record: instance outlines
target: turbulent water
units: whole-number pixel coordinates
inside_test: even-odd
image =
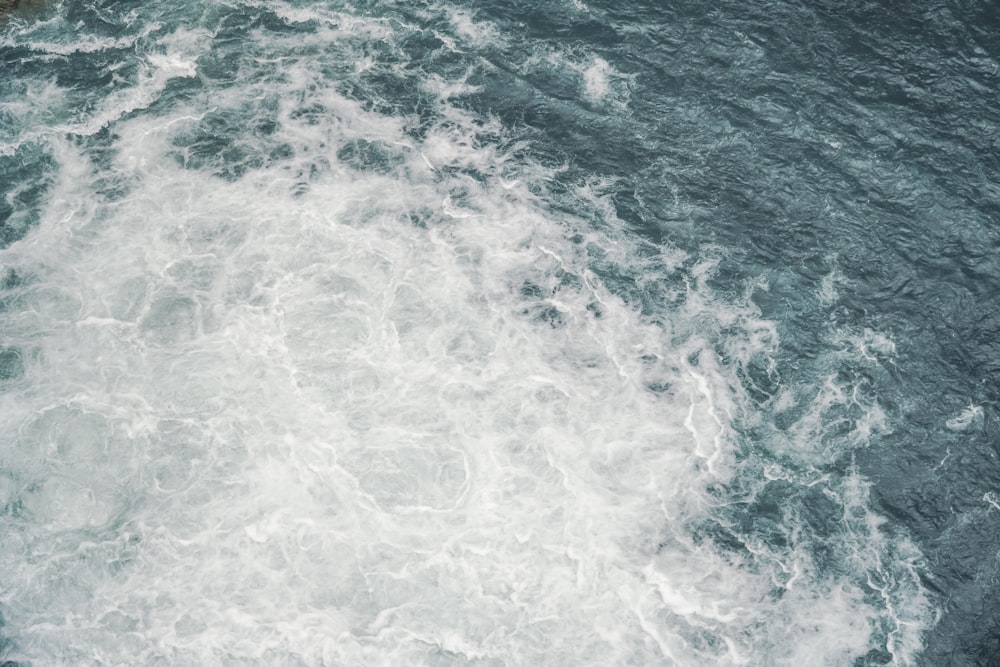
[[[1000,389],[1000,185],[1000,26],[990,2],[581,2],[214,0],[169,2],[66,1],[25,3],[0,24],[0,653],[4,665],[1000,665],[1000,470],[996,406]]]

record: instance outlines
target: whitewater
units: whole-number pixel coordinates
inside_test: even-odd
[[[843,251],[815,252],[808,280],[789,288],[779,280],[786,259],[771,257],[775,270],[732,271],[741,243],[709,229],[712,211],[683,190],[693,153],[682,133],[652,161],[641,156],[659,123],[704,123],[723,135],[737,126],[701,117],[694,100],[663,83],[654,99],[643,76],[601,41],[655,35],[655,15],[646,26],[580,2],[551,2],[520,22],[462,2],[219,1],[151,3],[64,0],[16,9],[0,27],[6,71],[0,92],[3,246],[0,250],[0,658],[16,665],[916,665],[944,610],[921,542],[871,494],[879,479],[864,458],[902,429],[896,400],[878,390],[902,363],[893,332],[841,306],[857,285]],[[983,404],[962,394],[935,424],[952,439],[984,427]],[[815,339],[790,337],[775,301],[807,298]],[[826,156],[850,149],[843,133],[816,131],[810,140]],[[733,34],[732,47],[749,60],[755,47]],[[709,181],[740,177],[700,170]]]

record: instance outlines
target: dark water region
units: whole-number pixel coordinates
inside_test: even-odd
[[[493,54],[497,67],[528,84],[507,113],[542,136],[554,134],[552,160],[566,159],[568,182],[594,171],[609,175],[617,214],[648,239],[692,248],[710,239],[722,247],[718,289],[738,292],[760,275],[767,285],[749,294],[765,318],[776,320],[782,343],[775,371],[746,370],[748,385],[766,406],[779,385],[833,370],[885,408],[890,425],[862,449],[845,451],[833,467],[855,463],[874,483],[875,506],[912,534],[930,562],[924,583],[937,594],[944,616],[927,638],[923,665],[1000,665],[1000,512],[991,498],[1000,485],[997,372],[1000,356],[1000,186],[1000,108],[996,105],[1000,71],[1000,21],[989,2],[589,3],[583,16],[563,3],[480,3],[476,8],[525,36],[509,52]],[[519,62],[550,44],[591,49],[628,78],[628,118],[618,123],[570,100],[542,68],[526,73]],[[896,357],[877,373],[845,363],[830,369],[829,351],[844,344],[834,333],[867,329],[886,333],[894,342]],[[950,430],[945,423],[971,406],[983,407],[962,430]],[[783,429],[782,414],[766,429],[747,430],[748,445]],[[837,296],[825,302],[815,298],[832,275]],[[503,107],[501,95],[480,102]]]
[[[5,20],[11,13],[15,12],[29,16],[35,14],[52,1],[50,0],[0,0],[0,21]]]

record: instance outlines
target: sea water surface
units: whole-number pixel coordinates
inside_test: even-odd
[[[8,665],[1000,665],[1000,465],[997,460],[1000,339],[1000,106],[1000,23],[990,2],[743,2],[214,0],[165,2],[67,0],[25,3],[0,23],[0,658]]]

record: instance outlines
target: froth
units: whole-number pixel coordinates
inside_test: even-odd
[[[418,89],[433,101],[423,117],[378,105],[366,79],[397,75],[405,63],[381,61],[371,36],[402,37],[411,26],[355,17],[348,20],[282,5],[277,15],[290,24],[319,26],[293,38],[254,32],[233,77],[216,79],[199,69],[217,45],[208,31],[176,31],[155,44],[128,100],[114,96],[72,131],[82,136],[113,122],[112,158],[101,172],[78,141],[49,140],[60,173],[37,230],[0,254],[2,264],[26,278],[9,284],[0,320],[4,347],[23,351],[22,384],[3,395],[2,432],[18,434],[2,458],[10,534],[0,553],[12,583],[0,596],[16,643],[11,656],[41,663],[298,664],[837,664],[867,651],[888,608],[899,621],[891,650],[900,657],[911,651],[917,615],[896,614],[900,601],[920,598],[891,571],[873,587],[888,602],[873,604],[859,578],[897,544],[878,537],[860,480],[839,496],[858,561],[826,574],[791,533],[784,549],[764,542],[727,550],[697,531],[735,497],[727,490],[757,465],[741,451],[735,421],[748,408],[724,356],[765,355],[778,344],[774,329],[743,304],[723,304],[705,285],[714,265],[667,249],[641,251],[606,207],[606,227],[549,209],[543,195],[548,168],[525,159],[497,120],[472,113],[456,102],[471,89],[468,76],[426,75]],[[643,312],[597,275],[595,256],[604,268],[679,285],[674,311]],[[450,14],[460,49],[489,36],[461,12]],[[178,76],[207,87],[152,107],[151,102]],[[719,322],[735,337],[728,348],[712,343]],[[358,69],[343,63],[365,52],[370,66]],[[120,185],[115,197],[103,196],[97,182]]]

